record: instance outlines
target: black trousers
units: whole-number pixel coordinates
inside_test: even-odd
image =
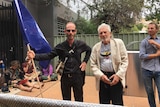
[[[63,100],[71,100],[71,90],[73,87],[73,90],[75,101],[78,101],[83,102],[83,90],[84,80],[84,76],[85,76],[83,72],[82,73],[76,74],[72,73],[74,74],[63,74],[61,78],[61,88]]]
[[[114,86],[110,86],[110,85],[105,83],[102,81],[100,81],[100,85],[99,98],[100,104],[110,104],[119,105],[123,105],[123,95],[122,97],[123,93],[123,87],[120,81],[115,85]],[[105,74],[108,78],[109,77],[114,74],[116,73],[110,72],[105,72]]]

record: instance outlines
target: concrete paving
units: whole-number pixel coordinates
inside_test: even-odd
[[[58,81],[49,82],[45,83],[44,87],[43,87],[40,89],[33,89],[33,91],[32,92],[28,92],[22,91],[17,93],[17,95],[29,96],[34,97],[40,97],[44,98],[55,99],[62,100],[60,85],[60,80],[59,82],[60,78]],[[86,76],[86,79],[84,87],[84,102],[95,103],[99,103],[98,98],[98,91],[96,91],[95,84],[95,78],[92,76]],[[124,105],[128,107],[149,107],[148,101],[146,97],[142,97],[128,96],[124,96]],[[160,107],[160,104],[158,104],[158,99],[156,94],[156,97],[157,107]],[[74,101],[73,94],[72,92],[72,101]]]

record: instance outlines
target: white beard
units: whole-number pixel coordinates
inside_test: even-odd
[[[100,40],[104,43],[109,43],[110,39],[110,37],[105,37],[107,38],[100,38]]]

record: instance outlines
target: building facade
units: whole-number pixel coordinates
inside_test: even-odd
[[[78,15],[72,11],[67,7],[66,7],[60,3],[55,0],[22,0],[24,4],[29,11],[35,19],[37,22],[39,26],[44,34],[44,35],[51,45],[52,47],[53,45],[54,34],[55,35],[64,35],[64,29],[66,22],[71,21],[76,21]]]
[[[28,10],[34,18],[36,21],[45,37],[51,46],[52,48],[54,45],[54,35],[64,35],[63,31],[64,31],[65,24],[69,21],[75,21],[77,18],[77,14],[72,11],[67,7],[66,7],[55,0],[22,0],[23,3]],[[5,60],[6,64],[6,66],[9,66],[10,61],[16,59],[21,61],[22,62],[25,58],[27,49],[23,42],[22,34],[21,33],[19,29],[19,23],[18,25],[16,14],[14,8],[12,4],[13,0],[0,0],[0,47],[0,59]]]

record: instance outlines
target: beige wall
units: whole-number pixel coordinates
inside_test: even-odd
[[[55,7],[56,11],[55,11],[57,15],[57,17],[59,17],[65,20],[70,21],[75,21],[76,20],[78,15],[67,7],[63,6],[65,5],[60,4],[59,6]]]

